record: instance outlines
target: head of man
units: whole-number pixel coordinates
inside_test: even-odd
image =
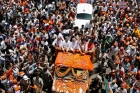
[[[66,35],[65,40],[68,41],[69,39],[68,35],[67,37]]]
[[[39,75],[39,71],[36,76],[37,81],[38,80],[40,76]]]
[[[57,40],[61,40],[63,39],[59,36],[58,35]]]
[[[82,39],[81,42],[83,44],[87,43],[86,42],[86,39]]]
[[[72,39],[72,42],[75,42],[76,40],[76,38],[74,36]]]

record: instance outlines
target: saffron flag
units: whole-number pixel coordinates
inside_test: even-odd
[[[86,0],[80,0],[80,3],[86,3]]]

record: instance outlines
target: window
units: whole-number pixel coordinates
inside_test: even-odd
[[[77,19],[80,19],[91,20],[92,16],[91,14],[82,13],[78,13],[80,14],[77,14]]]

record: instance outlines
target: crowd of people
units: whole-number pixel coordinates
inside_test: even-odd
[[[3,93],[42,93],[42,91],[46,91],[46,93],[51,93],[53,79],[54,65],[55,58],[58,51],[68,52],[70,51],[74,53],[78,52],[82,54],[82,55],[89,54],[91,55],[91,61],[99,63],[99,65],[96,70],[97,70],[99,76],[91,83],[90,90],[91,93],[98,93],[101,86],[103,82],[102,78],[98,78],[101,76],[106,76],[106,78],[110,84],[110,90],[114,93],[140,93],[140,28],[140,4],[135,0],[87,0],[87,3],[93,4],[93,18],[90,22],[86,27],[82,26],[79,28],[73,26],[74,20],[76,13],[75,9],[77,4],[80,3],[80,0],[58,0],[51,2],[51,0],[0,0],[0,77],[1,82],[0,87],[0,92]],[[120,8],[118,1],[121,2],[121,1],[126,2],[125,8]],[[107,75],[105,71],[109,67],[112,71]]]

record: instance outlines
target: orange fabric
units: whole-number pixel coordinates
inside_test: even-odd
[[[18,73],[20,74],[18,75],[24,75],[24,72],[22,71]]]
[[[140,69],[138,72],[138,75],[140,75]]]
[[[25,1],[23,3],[24,6],[28,5],[28,3],[29,2]]]
[[[15,79],[14,78],[13,83],[17,83],[17,80]]]
[[[94,44],[92,44],[88,43],[88,50],[91,50],[94,46]]]
[[[133,75],[136,73],[133,71],[131,71],[130,74]]]
[[[43,23],[47,23],[48,21],[47,20],[43,20]]]
[[[60,93],[62,90],[64,93],[68,92],[69,93],[79,93],[79,89],[81,88],[83,92],[81,93],[86,93],[86,91],[88,88],[88,82],[72,81],[70,81],[70,80],[66,82],[63,80],[55,80],[54,85],[53,83],[54,89],[57,93]]]
[[[90,59],[90,56],[89,55],[85,55],[77,54],[78,53],[74,54],[70,53],[65,53],[59,52],[55,61],[55,65],[57,66],[62,65],[67,67],[78,68],[90,70],[94,70],[92,69],[94,68],[92,63]]]
[[[53,21],[49,20],[48,24],[49,22],[49,25],[53,25]]]
[[[6,76],[9,76],[12,72],[12,68],[7,71],[6,72]]]
[[[13,89],[16,91],[20,90],[20,88],[21,87],[17,86]]]
[[[37,85],[35,85],[32,87],[36,90],[38,88]]]
[[[29,9],[27,8],[26,7],[24,11],[27,15],[29,13]]]
[[[19,44],[22,40],[22,37],[21,37],[17,39],[17,41]]]
[[[80,3],[86,3],[86,0],[80,0]]]
[[[14,80],[12,79],[14,78],[12,74],[11,74],[9,78],[10,80]]]

